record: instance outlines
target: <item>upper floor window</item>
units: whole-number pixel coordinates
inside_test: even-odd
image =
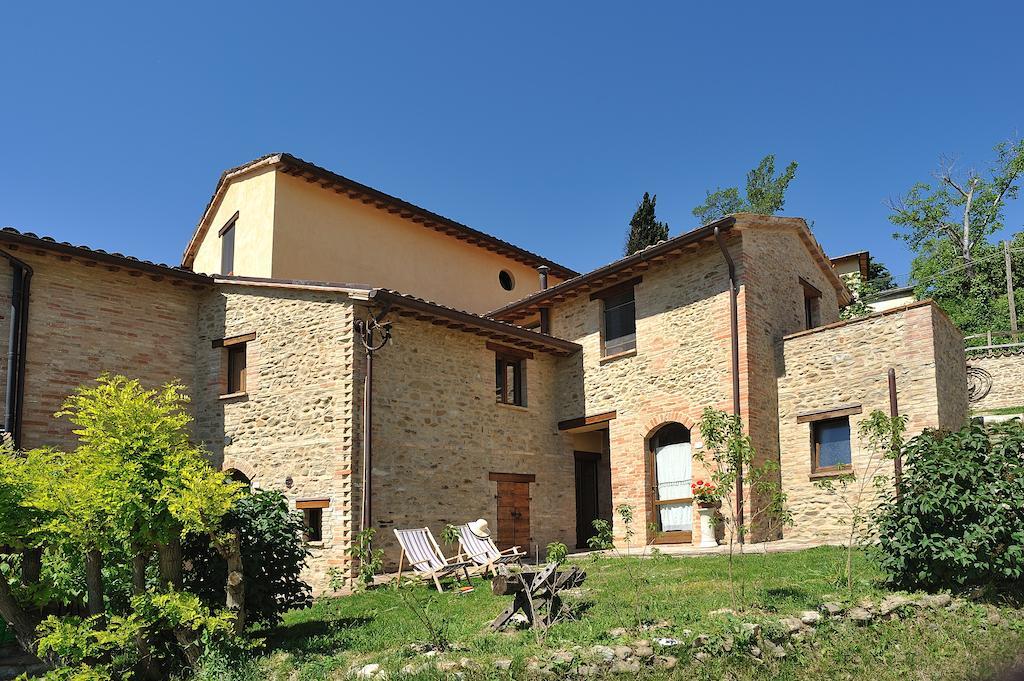
[[[511,348],[488,342],[487,347],[495,352],[495,390],[497,403],[526,407],[526,360],[533,357],[533,353],[515,348]]]
[[[821,324],[821,291],[802,278],[799,279],[803,290],[804,316],[804,329],[810,329],[815,328]]]
[[[255,339],[255,333],[248,334],[215,340],[213,340],[213,348],[223,348],[222,389],[222,395],[233,396],[246,393],[248,389],[248,369],[247,343]]]
[[[498,277],[500,285],[505,291],[512,291],[515,286],[515,281],[513,275],[507,270],[501,270]]]
[[[235,231],[235,226],[239,215],[237,211],[218,233],[221,240],[221,274],[226,275],[232,275],[234,271]]]
[[[636,349],[636,327],[634,287],[638,280],[632,280],[592,295],[591,299],[600,299],[602,303],[603,338],[602,355],[606,357],[627,352]]]

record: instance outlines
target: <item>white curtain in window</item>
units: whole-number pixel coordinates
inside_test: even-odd
[[[658,484],[658,500],[667,500],[692,497],[692,459],[690,443],[677,443],[658,447],[655,452],[656,471]],[[659,507],[659,511],[662,531],[692,531],[692,510],[691,503],[686,503],[663,505]]]

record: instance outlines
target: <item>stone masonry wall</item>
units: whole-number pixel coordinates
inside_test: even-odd
[[[219,466],[244,472],[258,488],[282,490],[291,501],[328,498],[331,505],[323,511],[323,542],[310,545],[313,554],[306,577],[318,591],[324,588],[329,568],[347,568],[352,528],[353,434],[356,430],[354,401],[353,306],[344,293],[232,285],[222,285],[205,297],[200,306],[196,382],[197,430]],[[247,393],[225,398],[226,350],[211,347],[213,340],[255,332],[256,338],[247,344]]]
[[[900,413],[908,417],[908,438],[929,427],[939,427],[956,420],[953,411],[960,410],[960,421],[965,417],[963,399],[938,387],[949,379],[936,378],[946,372],[954,376],[957,369],[936,369],[937,357],[956,355],[948,349],[949,337],[937,341],[945,348],[936,353],[936,336],[952,336],[946,318],[934,315],[934,303],[926,302],[786,337],[781,341],[783,364],[778,386],[782,481],[796,525],[785,530],[785,537],[819,541],[844,541],[848,530],[848,512],[840,501],[815,485],[811,478],[811,424],[797,422],[798,414],[860,404],[861,413],[850,416],[852,467],[858,479],[847,491],[852,497],[866,471],[878,470],[879,474],[891,473],[891,463],[869,464],[872,452],[859,440],[858,425],[876,409],[888,414],[889,404],[887,371],[891,367],[895,369]],[[871,481],[865,485],[867,500],[872,495]]]
[[[801,278],[820,291],[816,323],[820,326],[839,321],[839,309],[835,287],[800,239],[797,231],[802,226],[784,225],[779,217],[751,217],[750,225],[743,233],[743,249],[744,315],[746,332],[743,336],[743,365],[747,380],[743,410],[744,420],[756,451],[754,466],[759,467],[769,462],[779,463],[778,384],[782,361],[778,344],[782,337],[805,329],[804,289]],[[764,514],[749,516],[753,521],[753,539],[778,538],[781,528]],[[766,501],[748,499],[747,513],[751,514]],[[779,483],[777,470],[774,482]]]
[[[556,364],[564,360],[537,351],[526,363],[526,408],[495,403],[495,354],[480,336],[393,314],[393,341],[374,358],[373,451],[373,520],[378,531],[376,545],[386,550],[386,563],[395,566],[400,554],[393,530],[428,526],[440,543],[443,526],[485,518],[496,532],[496,483],[488,479],[490,473],[535,474],[536,482],[530,484],[530,541],[522,544],[532,554],[538,545],[542,556],[547,544],[556,540],[572,547],[575,543],[574,457],[571,437],[557,430],[556,405],[563,388],[556,383]],[[452,556],[458,547],[441,547]]]
[[[967,356],[967,365],[988,371],[992,379],[991,389],[985,397],[970,405],[974,413],[983,413],[989,410],[1024,406],[1024,395],[1021,390],[1024,385],[1024,349],[1013,351],[970,352]]]
[[[963,334],[943,310],[937,305],[932,305],[931,309],[936,368],[936,388],[938,396],[938,426],[946,430],[956,430],[963,426],[969,412],[967,385],[966,360]]]
[[[724,258],[716,246],[707,246],[697,253],[673,259],[649,269],[635,288],[637,338],[636,355],[601,361],[601,302],[583,293],[556,307],[551,313],[552,334],[582,344],[583,350],[575,356],[561,360],[559,372],[558,421],[615,410],[618,415],[609,425],[613,507],[625,503],[633,506],[637,519],[635,530],[643,537],[647,525],[655,519],[651,493],[649,438],[664,423],[679,422],[690,429],[695,454],[699,453],[700,436],[696,425],[705,406],[731,410],[731,391],[728,274]],[[734,237],[728,246],[738,260],[740,241]],[[707,473],[695,459],[693,467],[695,479]],[[699,542],[699,524],[694,510],[693,541]],[[616,534],[621,543],[624,528],[616,521]]]
[[[47,446],[69,449],[78,446],[69,421],[52,417],[74,389],[97,378],[103,371],[137,378],[149,388],[177,379],[190,387],[194,369],[196,313],[200,292],[178,279],[148,274],[60,257],[40,250],[12,249],[9,244],[0,246],[32,267],[23,421],[23,448]],[[10,326],[10,297],[12,269],[6,260],[0,263],[0,354],[3,358],[1,377],[5,377]],[[0,404],[6,398],[0,387]]]

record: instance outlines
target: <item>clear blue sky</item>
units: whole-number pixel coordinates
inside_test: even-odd
[[[690,212],[710,187],[742,183],[746,172],[767,152],[801,164],[784,212],[815,220],[817,237],[831,255],[867,248],[899,274],[910,269],[907,250],[892,239],[884,199],[928,178],[941,153],[961,153],[965,163],[986,163],[994,143],[1024,132],[1023,3],[816,3],[399,3],[226,3],[6,3],[0,13],[0,224],[176,264],[221,170],[271,151],[286,151],[523,246],[582,271],[620,257],[628,220],[644,190],[658,194],[658,213],[675,235],[696,226]],[[1024,220],[1024,198],[1008,212],[1010,226],[1019,230]]]

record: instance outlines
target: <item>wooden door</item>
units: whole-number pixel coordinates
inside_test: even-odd
[[[521,546],[528,549],[532,539],[530,532],[530,488],[528,482],[497,481],[497,532],[496,543],[499,549],[503,550],[515,546]]]
[[[596,533],[592,522],[598,518],[598,460],[600,455],[583,452],[575,452],[576,516],[576,528],[577,548],[587,548],[587,540]]]

